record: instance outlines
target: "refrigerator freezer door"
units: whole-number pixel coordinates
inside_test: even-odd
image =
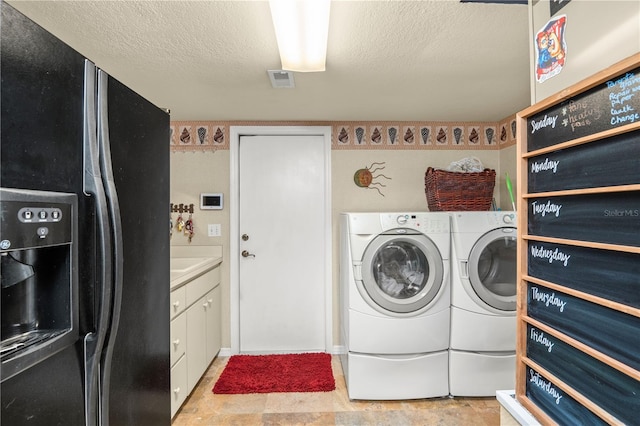
[[[169,192],[169,115],[113,78],[108,77],[108,124],[113,176],[118,196],[122,228],[123,282],[119,324],[113,350],[109,408],[111,425],[134,424],[138,426],[170,425],[170,387],[169,236],[166,225],[170,207]]]
[[[94,209],[92,201],[82,194],[82,166],[84,57],[48,33],[4,2],[0,2],[1,18],[0,31],[1,43],[0,134],[0,176],[3,187],[70,193],[77,194],[78,206],[79,304],[79,330],[80,336],[93,329],[93,290],[95,255],[93,235],[94,223]],[[3,425],[81,425],[85,424],[83,385],[83,343],[79,338],[76,343],[2,383],[0,387],[1,412],[0,417]]]

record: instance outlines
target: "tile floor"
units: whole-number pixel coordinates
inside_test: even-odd
[[[284,393],[233,395],[223,395],[213,394],[212,389],[229,358],[216,358],[207,371],[199,384],[174,418],[172,426],[215,425],[287,425],[357,425],[361,426],[378,425],[400,426],[408,425],[469,426],[491,426],[500,424],[500,406],[495,398],[441,398],[406,401],[349,401],[339,357],[333,356],[332,365],[337,389],[331,392],[307,393]]]

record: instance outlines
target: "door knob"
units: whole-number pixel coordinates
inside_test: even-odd
[[[249,240],[249,236],[247,234],[243,234],[241,237],[243,241],[245,241]]]
[[[243,250],[241,253],[242,256],[246,258],[247,257],[254,257],[255,259],[255,255],[250,253],[246,250]]]

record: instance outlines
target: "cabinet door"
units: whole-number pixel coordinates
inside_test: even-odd
[[[171,416],[172,418],[181,406],[189,393],[187,386],[187,361],[185,357],[182,357],[171,369]]]
[[[187,309],[187,346],[186,350],[188,377],[188,384],[189,392],[195,387],[205,370],[208,364],[205,358],[206,352],[206,315],[208,304],[206,294]]]
[[[206,330],[207,334],[206,347],[206,356],[207,364],[211,362],[220,350],[221,344],[221,292],[219,284],[218,286],[207,294],[207,309]]]
[[[184,355],[186,346],[186,315],[182,314],[172,320],[171,319],[170,332],[171,339],[170,362],[171,367]]]

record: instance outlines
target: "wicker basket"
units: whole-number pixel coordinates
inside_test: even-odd
[[[428,206],[430,211],[487,211],[491,208],[496,174],[495,170],[486,169],[481,172],[464,173],[435,169],[429,166],[425,175],[425,189]]]

